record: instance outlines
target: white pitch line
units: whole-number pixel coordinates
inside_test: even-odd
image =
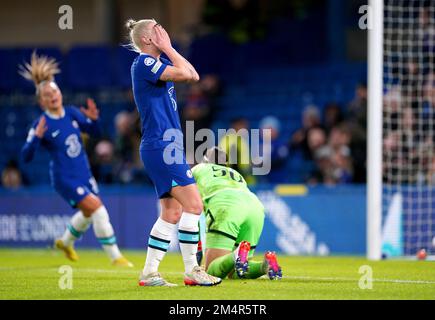
[[[357,282],[360,280],[355,278],[339,277],[324,277],[302,276],[283,276],[284,279],[303,280],[308,280],[331,281],[353,281]],[[73,268],[73,272],[91,272],[96,273],[119,274],[134,274],[138,273],[138,270],[127,270],[123,269],[111,270],[106,269],[86,268],[79,268],[75,269]],[[371,280],[374,282],[387,283],[412,284],[424,284],[435,285],[435,281],[427,280],[416,280],[394,279],[375,279]],[[169,275],[183,275],[183,272],[164,272],[164,274]],[[0,271],[7,270],[15,270],[18,268],[8,267],[0,267]],[[58,271],[58,268],[49,268],[48,270]],[[267,280],[267,276],[262,276],[265,277]]]
[[[323,277],[301,276],[283,276],[284,279],[289,279],[312,280],[335,281],[354,281],[358,282],[360,280],[355,278],[337,277]],[[435,284],[435,281],[425,280],[415,280],[393,279],[373,279],[374,282],[398,283],[421,284]],[[100,269],[86,268],[84,269],[77,269],[77,272],[83,271],[84,272],[109,273],[138,273],[134,270],[114,270]],[[163,272],[164,274],[169,275],[183,275],[183,272]],[[267,279],[267,276],[262,276]]]
[[[337,277],[323,277],[301,276],[283,276],[284,279],[299,279],[303,280],[338,281],[353,281],[357,282],[360,280],[355,278]],[[394,283],[413,284],[435,284],[435,281],[425,280],[414,280],[392,279],[373,279],[374,282]],[[134,270],[115,270],[99,269],[87,268],[85,269],[77,269],[78,272],[82,271],[86,272],[107,273],[138,273]],[[183,272],[164,272],[164,274],[169,275],[183,275]],[[262,276],[265,277],[267,280],[267,276]]]
[[[359,279],[342,277],[323,277],[301,276],[283,276],[283,278],[290,279],[312,280],[329,281],[354,281],[358,283]],[[414,284],[435,284],[435,281],[425,280],[413,280],[391,279],[372,279],[372,281],[376,282],[393,283]]]

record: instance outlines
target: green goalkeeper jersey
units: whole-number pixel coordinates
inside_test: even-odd
[[[226,190],[236,189],[239,191],[245,191],[250,193],[245,180],[236,170],[220,165],[208,163],[202,163],[197,165],[192,169],[193,175],[197,183],[202,199],[205,200],[213,196],[219,191]]]

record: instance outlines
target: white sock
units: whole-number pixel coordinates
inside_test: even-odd
[[[109,216],[107,210],[103,205],[91,215],[93,223],[93,227],[95,235],[102,246],[104,250],[112,261],[122,256],[122,255],[116,243],[116,239],[113,228],[110,222]]]
[[[75,240],[77,240],[89,227],[93,219],[88,218],[83,215],[82,211],[79,211],[74,214],[69,223],[61,239],[65,246],[69,246],[74,244]]]
[[[176,227],[176,224],[172,224],[163,220],[162,218],[158,218],[151,231],[148,244],[147,256],[143,270],[143,274],[146,275],[157,272],[159,265],[161,261],[164,257],[169,247],[170,241],[173,233]]]
[[[194,267],[198,266],[197,259],[196,255],[198,246],[199,238],[199,227],[198,223],[200,218],[200,215],[184,212],[183,213],[179,223],[178,236],[180,247],[185,267],[185,273],[191,272]]]

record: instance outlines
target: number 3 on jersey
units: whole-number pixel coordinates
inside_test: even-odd
[[[65,141],[65,145],[68,146],[67,151],[66,151],[68,156],[71,158],[75,158],[79,156],[81,151],[81,144],[77,135],[78,134],[72,134],[68,136]]]

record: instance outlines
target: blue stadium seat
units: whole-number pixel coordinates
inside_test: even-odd
[[[82,90],[90,90],[103,89],[109,87],[113,84],[112,73],[111,53],[110,48],[99,46],[79,46],[71,49],[68,55],[66,65],[68,85],[73,89]]]
[[[192,63],[200,74],[224,74],[233,71],[239,61],[233,57],[231,59],[231,53],[235,50],[233,45],[228,40],[225,36],[216,34],[211,34],[194,40],[190,47],[190,51],[189,58]],[[237,74],[232,72],[232,79],[237,78]],[[226,53],[223,57],[222,52]]]
[[[114,83],[115,85],[125,89],[127,88],[131,88],[132,84],[131,83],[131,71],[130,73],[132,62],[139,54],[122,46],[120,46],[114,49],[113,61]]]
[[[16,49],[0,49],[0,93],[3,92],[9,93],[8,92],[14,91],[17,85],[18,77],[18,73],[16,55]]]

